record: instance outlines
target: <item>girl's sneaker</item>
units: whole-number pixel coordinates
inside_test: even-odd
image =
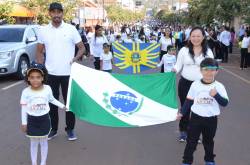
[[[187,133],[185,132],[181,132],[179,138],[179,142],[186,142],[187,137]]]
[[[205,162],[205,165],[216,165],[215,162]]]

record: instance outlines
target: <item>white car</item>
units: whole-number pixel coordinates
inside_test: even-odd
[[[23,79],[26,71],[30,65],[31,62],[35,60],[36,49],[37,45],[37,31],[39,27],[38,25],[1,25],[0,28],[0,76],[5,75],[11,74],[15,74],[19,79]]]

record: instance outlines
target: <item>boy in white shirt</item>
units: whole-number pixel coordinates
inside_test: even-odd
[[[113,57],[111,52],[110,51],[110,47],[108,43],[104,43],[103,46],[103,52],[100,57],[100,60],[101,70],[103,70],[103,71],[111,73],[112,72],[112,68],[113,60],[112,62]]]
[[[215,156],[214,151],[214,138],[216,133],[217,125],[217,117],[220,113],[220,106],[226,106],[228,103],[228,96],[225,88],[223,84],[215,80],[215,75],[217,74],[219,67],[217,61],[211,58],[205,58],[200,65],[202,75],[202,79],[194,81],[191,86],[184,104],[182,107],[181,112],[177,115],[177,119],[180,119],[191,107],[191,115],[187,137],[187,143],[184,152],[183,161],[183,165],[191,165],[193,162],[193,154],[196,148],[201,133],[202,135],[202,142],[204,146],[205,154],[204,158],[205,162],[205,165],[216,165],[214,159]]]
[[[174,66],[176,62],[176,51],[175,47],[171,46],[173,45],[168,45],[170,46],[167,46],[167,54],[164,54],[160,62],[157,66],[158,67],[162,67],[160,66],[164,65],[164,72],[171,72],[174,67]]]

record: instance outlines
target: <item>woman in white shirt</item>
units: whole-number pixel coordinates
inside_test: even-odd
[[[181,104],[182,107],[183,105],[190,87],[193,81],[198,80],[200,80],[202,77],[200,70],[200,64],[203,59],[207,57],[214,58],[213,53],[207,46],[205,30],[200,27],[195,27],[191,30],[190,35],[190,39],[188,43],[187,47],[183,47],[179,52],[177,57],[177,61],[175,65],[173,71],[177,72],[178,74],[181,70],[181,77],[179,81],[178,88],[178,94]],[[179,125],[180,135],[179,140],[180,142],[184,142],[186,140],[187,134],[186,135],[188,125],[189,123],[189,119],[190,111],[189,110],[183,117],[180,121]]]
[[[95,28],[95,33],[92,37],[90,43],[90,52],[93,57],[94,55],[95,62],[94,60],[94,65],[95,69],[100,70],[100,56],[103,52],[103,44],[105,43],[109,43],[106,37],[102,34],[103,30],[102,26],[98,25],[96,25]]]
[[[243,68],[247,68],[248,62],[247,64],[248,60],[247,58],[250,58],[249,56],[248,49],[249,47],[250,49],[250,31],[245,31],[245,32],[241,45],[241,58],[240,65],[240,69],[243,70]]]
[[[166,28],[164,35],[164,37],[163,35],[159,41],[160,45],[161,44],[160,61],[165,53],[166,55],[167,53],[167,48],[169,45],[174,46],[175,44],[175,39],[171,37],[171,30],[170,28]],[[164,72],[164,68],[162,65],[161,72],[162,73]]]

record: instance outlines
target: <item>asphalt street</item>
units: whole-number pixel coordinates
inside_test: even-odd
[[[180,165],[185,144],[177,142],[178,132],[178,123],[177,121],[160,125],[140,128],[111,128],[92,125],[77,119],[76,130],[78,140],[73,142],[67,141],[64,130],[65,122],[65,114],[61,110],[60,115],[59,135],[56,138],[49,141],[49,152],[47,165]],[[222,64],[223,68],[217,76],[217,80],[224,84],[228,92],[230,99],[230,104],[225,108],[221,108],[222,112],[219,118],[217,133],[215,140],[215,145],[216,161],[218,165],[250,165],[250,143],[248,139],[250,135],[250,68],[243,71],[239,69],[239,54],[230,55],[228,64]],[[19,101],[22,89],[27,85],[22,81],[18,81],[12,77],[0,77],[0,160],[0,165],[30,165],[29,144],[29,139],[21,132],[20,128],[21,118]],[[194,165],[204,165],[203,157],[204,157],[203,145],[198,145],[195,155]],[[91,66],[92,61],[85,58],[83,64]],[[149,72],[154,72],[159,70],[152,70]],[[115,72],[119,72],[116,68]]]

